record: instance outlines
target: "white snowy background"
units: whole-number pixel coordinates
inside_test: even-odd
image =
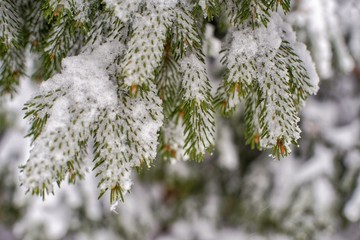
[[[186,181],[200,176],[209,182],[203,183],[202,196],[190,197],[178,195],[174,189],[167,187],[177,184],[164,181],[146,182],[141,175],[135,180],[131,193],[125,196],[125,202],[118,205],[117,213],[110,211],[109,198],[97,199],[96,179],[91,175],[74,186],[63,183],[60,189],[56,188],[54,196],[47,197],[45,201],[29,194],[25,195],[24,189],[18,186],[19,165],[27,160],[30,148],[30,138],[24,138],[29,127],[23,117],[22,107],[39,86],[26,78],[22,79],[18,92],[13,99],[5,99],[0,104],[0,113],[6,118],[7,126],[0,136],[0,240],[31,239],[64,239],[95,240],[99,239],[214,240],[220,239],[229,240],[284,240],[289,239],[360,240],[360,234],[360,27],[360,3],[355,0],[297,0],[297,9],[286,17],[296,29],[301,40],[308,45],[322,80],[318,95],[309,99],[303,109],[300,126],[302,130],[300,145],[288,158],[277,161],[268,157],[268,153],[256,154],[247,167],[243,177],[239,177],[243,163],[241,152],[243,147],[237,139],[237,131],[234,127],[241,117],[230,120],[218,119],[218,141],[216,153],[202,163],[180,162],[163,166],[170,181]],[[243,209],[238,214],[238,224],[228,223],[220,210],[226,207],[228,193],[232,200],[242,202]],[[276,226],[273,231],[262,231],[256,226],[268,214]],[[208,45],[213,59],[207,63],[216,69],[218,42],[213,38]],[[231,195],[239,185],[243,187],[240,195]],[[221,177],[211,177],[212,171],[221,172]],[[238,212],[230,207],[231,218]],[[155,168],[162,163],[155,163]]]

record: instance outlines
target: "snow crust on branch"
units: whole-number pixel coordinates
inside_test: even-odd
[[[171,21],[166,14],[162,15],[160,11],[155,13],[149,12],[145,14],[136,14],[135,16],[136,20],[133,26],[133,35],[128,44],[129,47],[125,54],[121,65],[122,73],[120,74],[124,76],[124,83],[129,86],[134,85],[140,85],[146,83],[150,80],[154,79],[154,72],[160,63],[163,54],[165,38],[166,39],[167,25]]]
[[[124,51],[124,45],[118,42],[112,42],[101,45],[91,53],[85,53],[75,57],[66,58],[63,62],[63,71],[44,83],[40,89],[40,94],[27,104],[27,111],[34,114],[33,121],[37,119],[44,121],[42,131],[34,140],[29,159],[22,170],[21,183],[28,189],[34,193],[42,194],[54,192],[53,183],[62,181],[67,174],[70,181],[75,181],[75,177],[81,177],[85,175],[84,160],[86,156],[88,140],[94,139],[94,156],[95,166],[101,179],[99,185],[101,195],[107,190],[115,190],[113,201],[117,200],[130,189],[131,184],[130,173],[131,169],[144,163],[149,166],[151,161],[156,156],[158,132],[162,124],[163,119],[161,105],[161,100],[157,97],[154,84],[150,86],[148,94],[134,99],[129,97],[127,92],[119,91],[114,80],[110,79],[110,74],[107,67],[112,64],[115,58]]]
[[[297,141],[300,137],[299,119],[297,115],[298,109],[303,103],[307,96],[317,92],[319,79],[317,75],[309,53],[304,44],[297,42],[295,34],[290,25],[284,22],[278,14],[273,13],[266,26],[260,26],[254,29],[250,23],[244,24],[240,28],[233,31],[229,48],[226,52],[224,63],[227,68],[225,87],[220,88],[219,95],[223,97],[223,92],[235,92],[225,100],[226,107],[231,110],[237,106],[242,96],[248,98],[247,104],[248,134],[254,136],[253,140],[262,148],[273,148],[273,156],[285,155],[291,151],[290,144]],[[226,90],[221,88],[231,88]]]

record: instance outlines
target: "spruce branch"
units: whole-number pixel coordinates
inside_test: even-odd
[[[182,91],[183,99],[180,110],[184,112],[183,121],[185,136],[185,153],[190,156],[190,158],[198,161],[202,160],[205,152],[211,150],[215,137],[215,126],[214,113],[211,104],[212,104],[211,87],[206,74],[206,67],[203,59],[193,53],[181,60],[181,69],[183,80]]]
[[[290,9],[290,0],[242,0],[238,2],[239,10],[235,18],[239,25],[249,20],[251,23],[253,28],[258,27],[261,25],[267,26],[270,20],[271,16],[271,12],[278,10],[279,6],[280,6],[286,14]]]
[[[78,54],[80,49],[84,43],[86,38],[85,37],[88,31],[87,25],[90,20],[89,16],[90,12],[89,7],[86,3],[79,9],[78,5],[73,1],[67,1],[61,2],[53,0],[55,1],[50,1],[42,7],[45,17],[50,25],[49,31],[41,43],[41,53],[40,64],[37,71],[35,72],[33,77],[36,79],[42,79],[46,80],[61,69],[61,62],[64,57],[70,56]]]
[[[174,39],[178,40],[177,46],[178,44],[178,57],[182,57],[189,51],[201,51],[201,42],[199,38],[199,34],[197,32],[196,28],[196,24],[193,16],[189,9],[184,8],[186,7],[181,7],[179,11],[172,11],[172,17],[177,20],[174,23]]]
[[[267,25],[252,29],[251,23],[244,24],[241,29],[233,32],[229,44],[225,48],[223,62],[226,67],[224,81],[219,87],[215,102],[218,108],[226,115],[234,111],[242,99],[246,99],[245,113],[247,125],[247,141],[253,148],[256,144],[260,148],[272,148],[273,156],[279,158],[291,153],[290,144],[295,144],[300,137],[298,110],[302,104],[304,99],[317,92],[317,85],[309,80],[317,78],[308,65],[309,55],[304,46],[296,41],[295,35],[288,24],[284,23],[278,15],[273,14]]]
[[[23,75],[25,66],[24,47],[24,36],[22,32],[23,28],[23,20],[20,16],[19,12],[20,8],[20,3],[12,0],[5,0],[0,2],[0,94],[2,95],[6,93],[13,93],[19,83],[19,78]]]
[[[72,183],[85,176],[89,165],[98,175],[99,198],[109,191],[111,203],[115,206],[131,188],[131,170],[151,166],[158,153],[161,158],[173,161],[183,159],[202,161],[207,152],[211,152],[215,139],[215,108],[228,117],[242,103],[244,107],[247,142],[253,147],[272,150],[272,155],[279,158],[291,153],[290,145],[296,143],[300,136],[298,112],[307,97],[317,91],[317,77],[309,55],[303,44],[297,42],[294,31],[275,12],[280,6],[286,13],[289,9],[289,1],[257,0],[184,0],[134,0],[116,1],[44,0],[42,4],[27,2],[35,12],[25,14],[29,22],[22,27],[26,33],[23,46],[38,40],[38,45],[32,45],[32,50],[41,56],[38,62],[40,67],[35,75],[48,80],[41,85],[38,95],[26,104],[24,110],[31,123],[29,134],[33,139],[30,157],[22,169],[21,182],[31,193],[44,196],[54,191],[53,183],[60,185],[66,178]],[[221,16],[221,24],[229,29],[222,48],[222,63],[225,69],[224,77],[214,97],[207,72],[203,48],[205,41],[205,24]],[[12,61],[20,61],[15,42],[4,42],[10,35],[3,34],[9,32],[16,35],[18,23],[14,21],[13,29],[1,32],[1,64],[13,73],[22,67],[13,67]],[[87,157],[89,152],[93,152],[93,162],[89,163]],[[7,82],[1,74],[1,87]],[[0,7],[1,12],[8,8]]]
[[[130,177],[132,168],[149,167],[156,156],[157,148],[157,133],[162,123],[162,117],[161,100],[157,97],[155,87],[152,83],[147,94],[140,93],[138,97],[134,98],[125,90],[119,93],[119,104],[120,112],[118,113],[113,110],[111,112],[105,111],[99,115],[94,132],[94,159],[95,165],[93,170],[97,170],[97,175],[101,178],[98,185],[100,192],[99,198],[109,189],[111,196],[110,200],[113,205],[119,200],[123,200],[123,196],[129,191],[132,184]],[[147,111],[142,111],[145,106]]]
[[[180,67],[178,61],[175,56],[176,54],[176,46],[177,40],[173,34],[168,33],[167,39],[164,47],[164,51],[162,61],[155,74],[155,81],[159,92],[158,93],[163,102],[164,113],[167,118],[172,118],[176,107],[181,98],[179,92],[181,85],[181,76],[179,70]]]
[[[122,76],[126,85],[130,86],[148,85],[150,81],[154,79],[154,73],[161,62],[162,55],[166,39],[167,31],[167,25],[170,24],[171,20],[167,14],[159,10],[155,11],[156,12],[146,11],[141,14],[136,15],[130,39],[128,43],[128,47],[120,67]]]
[[[219,2],[218,4],[217,0],[196,0],[197,4],[201,9],[201,12],[205,15],[203,16],[209,20],[213,20],[214,16],[216,16],[218,15],[218,11],[220,11],[219,6]]]

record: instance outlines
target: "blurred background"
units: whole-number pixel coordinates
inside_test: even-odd
[[[14,97],[0,100],[0,240],[55,240],[59,239],[72,240],[122,240],[277,240],[360,240],[360,58],[360,0],[294,0],[292,12],[285,17],[297,31],[299,40],[306,43],[311,53],[321,80],[319,93],[308,100],[301,113],[301,123],[302,135],[299,147],[293,149],[292,155],[279,161],[268,157],[269,153],[252,150],[244,142],[244,121],[241,108],[232,118],[217,118],[218,138],[215,152],[202,163],[189,161],[167,162],[158,158],[153,167],[133,174],[134,183],[131,193],[125,196],[125,202],[119,204],[115,212],[110,211],[109,198],[97,199],[96,178],[91,174],[75,185],[64,184],[45,200],[26,194],[18,183],[19,166],[26,161],[30,148],[30,138],[24,138],[29,126],[23,118],[22,105],[34,94],[39,84],[27,78],[22,79],[18,92]],[[206,49],[210,74],[215,86],[222,71],[219,61],[220,40],[224,35],[217,21],[208,26]]]

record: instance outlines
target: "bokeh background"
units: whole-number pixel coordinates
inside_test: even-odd
[[[125,196],[125,202],[118,205],[115,213],[110,210],[108,195],[97,201],[96,179],[91,173],[83,180],[74,185],[64,184],[44,201],[25,193],[18,183],[19,166],[26,161],[30,148],[30,138],[24,138],[29,127],[23,117],[22,106],[37,90],[39,83],[24,77],[15,97],[0,99],[0,240],[26,239],[37,240],[110,240],[114,239],[135,240],[288,240],[360,240],[360,51],[360,0],[294,0],[291,12],[285,17],[297,31],[299,40],[306,44],[311,53],[321,80],[319,93],[307,101],[301,112],[302,137],[298,148],[294,148],[291,156],[279,161],[268,157],[269,153],[252,150],[244,142],[244,120],[241,108],[232,118],[217,118],[217,145],[214,153],[201,163],[189,161],[169,162],[157,158],[152,168],[133,174],[134,183],[131,193]],[[225,36],[215,21],[207,30],[207,61],[214,86],[218,83],[222,70],[219,60],[220,39]],[[30,70],[32,62],[30,55],[28,63]]]

